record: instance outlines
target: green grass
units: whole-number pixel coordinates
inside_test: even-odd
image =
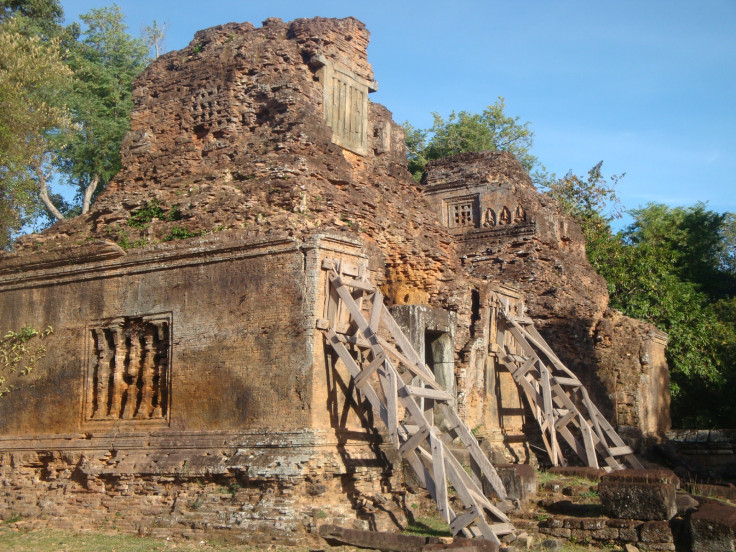
[[[597,485],[596,481],[587,479],[579,476],[569,476],[551,473],[546,471],[535,471],[535,474],[538,485],[542,485],[549,482],[559,482],[563,486],[586,485]]]
[[[452,536],[449,525],[440,518],[436,517],[417,517],[413,523],[409,524],[403,532],[407,534],[410,534],[426,536]]]
[[[0,550],[11,550],[15,552],[192,552],[252,552],[268,548],[275,552],[309,552],[314,546],[282,547],[262,547],[234,544],[208,540],[204,537],[190,540],[173,539],[169,541],[164,539],[121,534],[114,534],[98,532],[80,532],[48,529],[26,530],[12,530],[3,523],[0,527]],[[344,552],[354,551],[354,547],[336,547],[329,550]]]

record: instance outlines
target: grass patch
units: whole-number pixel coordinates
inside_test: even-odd
[[[194,232],[187,229],[183,227],[178,226],[174,226],[169,233],[162,239],[165,241],[170,241],[182,239],[186,239],[190,238],[204,235],[206,232],[203,230],[198,232]]]
[[[15,552],[170,552],[254,552],[267,548],[275,552],[307,552],[314,548],[309,546],[286,547],[263,547],[206,540],[197,538],[188,541],[175,539],[168,541],[156,538],[114,533],[68,531],[48,529],[26,530],[12,530],[3,527],[0,531],[0,550],[11,550]],[[350,547],[336,547],[329,550],[346,552],[356,548]]]
[[[409,534],[428,536],[452,536],[449,525],[439,518],[435,517],[421,517],[419,518],[415,518],[414,522],[409,524],[403,532]]]

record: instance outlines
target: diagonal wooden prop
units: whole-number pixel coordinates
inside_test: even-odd
[[[452,406],[453,397],[437,383],[432,372],[419,357],[384,304],[381,292],[363,277],[354,278],[346,275],[338,263],[328,260],[322,266],[328,271],[329,285],[325,319],[318,320],[318,327],[324,331],[327,343],[347,368],[357,388],[387,428],[390,441],[415,472],[419,480],[436,501],[441,515],[449,525],[453,534],[481,538],[500,544],[499,536],[513,534],[514,528],[507,516],[483,493],[483,481],[487,482],[499,500],[506,500],[506,492],[495,469],[482,451],[477,441]],[[468,451],[473,465],[469,475],[441,437],[442,432],[459,440]],[[435,406],[443,414],[447,430],[439,428],[434,422]],[[458,500],[450,501],[447,488],[453,488]],[[345,317],[350,323],[340,323]],[[403,417],[398,408],[403,407]]]
[[[507,300],[496,294],[492,298],[496,302],[498,359],[507,368],[522,391],[542,431],[542,437],[553,466],[564,465],[566,461],[559,445],[558,436],[562,437],[588,467],[598,468],[603,462],[605,471],[625,469],[624,460],[631,468],[642,469],[641,463],[592,402],[587,391],[575,374],[562,363],[536,329],[531,318],[511,315]]]

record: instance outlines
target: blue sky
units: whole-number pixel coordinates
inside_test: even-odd
[[[570,169],[581,175],[602,159],[605,175],[627,173],[617,189],[625,208],[635,208],[652,201],[685,206],[704,200],[713,211],[736,211],[736,0],[625,0],[607,1],[576,0],[400,1],[318,1],[256,0],[195,2],[190,0],[166,1],[121,0],[117,3],[125,14],[132,35],[154,20],[168,24],[167,50],[183,48],[199,29],[232,21],[249,21],[258,26],[265,18],[332,17],[354,16],[366,24],[372,35],[368,54],[381,89],[370,97],[391,110],[397,123],[407,120],[417,127],[431,127],[433,110],[446,117],[451,110],[479,112],[503,95],[507,114],[529,122],[535,134],[534,152],[547,169],[561,176]],[[90,9],[106,5],[104,0],[62,0],[68,22]]]

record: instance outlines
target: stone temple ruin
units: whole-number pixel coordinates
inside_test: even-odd
[[[580,456],[585,464],[615,469],[637,461],[632,452],[661,439],[669,428],[668,372],[664,357],[666,335],[609,309],[605,282],[587,264],[581,230],[549,199],[539,194],[515,157],[503,152],[472,153],[432,162],[418,186],[407,171],[403,132],[385,108],[368,100],[377,87],[367,56],[368,31],[356,19],[314,19],[286,23],[270,18],[259,29],[246,22],[199,31],[187,48],[161,56],[137,79],[130,130],[122,147],[123,168],[87,213],[20,240],[16,251],[0,259],[0,304],[6,329],[52,327],[32,371],[11,373],[0,401],[0,509],[54,524],[99,527],[114,517],[118,528],[156,535],[185,535],[197,531],[248,535],[249,542],[300,542],[314,537],[316,526],[329,523],[360,528],[394,528],[405,519],[405,486],[428,484],[446,518],[466,536],[505,535],[514,531],[495,502],[505,497],[493,464],[562,463]],[[451,501],[438,480],[445,477],[459,495]],[[563,387],[588,390],[576,397],[559,391]],[[457,466],[468,454],[473,476]]]

